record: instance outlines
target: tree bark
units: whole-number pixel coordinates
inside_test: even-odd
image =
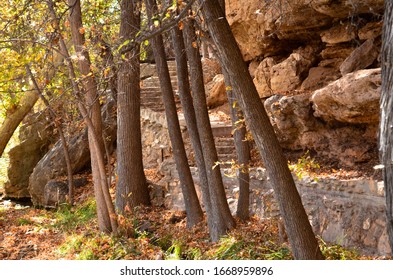
[[[7,145],[13,134],[26,115],[31,111],[37,101],[39,97],[38,93],[35,91],[31,91],[25,93],[21,98],[19,102],[15,107],[8,109],[6,113],[6,117],[1,125],[0,130],[0,156],[2,155]]]
[[[80,0],[67,0],[70,7],[70,13],[69,17],[71,30],[71,35],[75,50],[78,54],[79,70],[83,78],[83,87],[85,92],[88,111],[84,116],[88,124],[88,135],[91,158],[91,163],[94,187],[97,204],[97,209],[98,223],[101,231],[108,232],[117,231],[117,225],[114,214],[113,205],[109,195],[105,170],[102,165],[104,146],[102,136],[102,123],[97,85],[95,80],[94,75],[91,71],[91,65],[88,51],[84,47],[85,40],[82,30],[83,27]],[[77,94],[79,90],[75,82],[75,72],[71,78]],[[81,110],[83,106],[80,101],[79,106]],[[70,61],[68,65],[72,65]]]
[[[168,126],[169,134],[172,146],[174,156],[178,172],[187,214],[187,224],[190,228],[203,220],[203,213],[197,196],[191,172],[189,166],[183,141],[174,98],[173,93],[164,47],[162,35],[156,35],[151,41],[161,88]],[[147,13],[152,27],[151,19],[153,14],[157,12],[156,0],[146,0]]]
[[[223,66],[223,71],[227,94],[230,107],[230,111],[233,129],[234,129],[234,140],[237,156],[237,160],[239,167],[237,173],[239,185],[239,195],[236,214],[241,220],[245,220],[249,218],[249,193],[250,195],[249,184],[250,179],[249,172],[250,151],[249,142],[245,139],[247,134],[245,123],[239,125],[239,120],[241,123],[244,119],[244,115],[239,107],[233,90],[230,76]],[[225,0],[219,0],[221,7],[225,15]]]
[[[232,33],[224,13],[217,0],[211,0],[209,1],[197,0],[202,7],[202,11],[210,33],[216,45],[218,53],[224,67],[231,79],[233,89],[244,113],[249,126],[259,150],[262,158],[265,162],[268,173],[271,180],[288,235],[294,257],[297,259],[324,259],[320,250],[302,203],[300,196],[297,190],[278,141],[252,80],[239,48]]]
[[[393,126],[393,44],[393,1],[385,1],[385,9],[382,39],[382,59],[381,63],[382,67],[381,71],[382,80],[381,97],[380,102],[381,112],[380,123],[379,142],[380,158],[383,165],[383,176],[385,191],[386,206],[387,228],[390,246],[393,252],[393,168],[392,164]]]
[[[183,33],[185,40],[185,44],[187,56],[190,66],[190,71],[191,87],[193,95],[193,100],[201,142],[208,180],[210,198],[211,200],[211,209],[214,220],[210,229],[210,235],[213,241],[217,241],[221,236],[225,235],[227,230],[234,227],[235,223],[230,211],[226,198],[225,191],[219,165],[215,166],[218,158],[208,112],[204,87],[202,66],[198,49],[196,46],[196,36],[193,20],[189,18],[183,21]]]
[[[207,222],[210,228],[213,219],[211,209],[210,193],[209,193],[207,173],[202,150],[195,113],[195,109],[193,105],[190,86],[187,59],[185,51],[184,40],[181,30],[177,27],[174,27],[171,32],[172,40],[174,48],[176,63],[177,67],[178,89],[183,112],[187,126],[187,130],[189,134],[194,153],[196,164],[198,169],[199,181],[202,192],[202,198],[207,218]]]
[[[123,213],[127,206],[131,209],[142,204],[146,205],[150,204],[150,198],[143,167],[143,161],[141,137],[140,112],[140,87],[139,83],[140,75],[139,52],[140,47],[137,43],[133,49],[126,53],[120,64],[118,76],[117,111],[118,122],[117,133],[117,169],[118,179],[116,191],[116,207],[119,212]],[[141,1],[137,0],[122,0],[121,5],[120,39],[123,41],[134,39],[140,27],[140,10]]]

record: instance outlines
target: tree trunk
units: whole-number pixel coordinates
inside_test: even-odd
[[[8,109],[6,113],[6,117],[1,125],[0,130],[0,156],[2,155],[6,147],[14,132],[27,114],[31,111],[37,101],[39,97],[38,93],[35,91],[25,92],[25,93],[21,98],[19,102],[15,107]]]
[[[203,220],[203,214],[196,192],[188,162],[183,141],[174,98],[173,93],[163,42],[162,35],[156,35],[151,41],[161,88],[168,126],[169,134],[172,146],[174,156],[178,172],[186,209],[187,213],[187,225],[191,227]],[[157,8],[155,0],[146,0],[147,13],[151,23],[152,15],[157,12]]]
[[[91,158],[91,163],[94,187],[97,204],[98,223],[101,231],[110,232],[115,229],[112,228],[114,217],[110,217],[110,209],[107,208],[109,202],[105,198],[106,191],[104,186],[102,186],[105,174],[100,173],[99,158],[102,155],[97,155],[104,150],[104,145],[102,139],[102,123],[99,100],[99,96],[97,90],[97,86],[94,75],[91,71],[91,65],[88,51],[84,47],[85,40],[84,35],[81,31],[83,28],[80,0],[67,0],[70,7],[70,13],[69,17],[71,30],[71,36],[75,50],[78,54],[79,70],[83,78],[83,87],[86,94],[86,99],[89,116],[87,116],[92,122],[93,127],[88,127],[88,135]],[[97,139],[93,139],[96,135]]]
[[[223,66],[223,72],[230,109],[232,124],[234,131],[234,140],[238,163],[240,167],[237,172],[239,185],[239,195],[236,214],[241,220],[245,220],[249,218],[249,193],[250,195],[249,186],[249,169],[248,167],[250,159],[250,150],[249,143],[246,139],[246,128],[245,123],[239,125],[239,120],[241,123],[244,119],[243,113],[239,107],[234,93],[232,87],[231,78]],[[220,5],[225,15],[225,0],[220,0]]]
[[[232,80],[232,86],[238,100],[242,109],[245,114],[246,119],[267,169],[275,193],[288,235],[294,257],[297,259],[324,259],[320,250],[302,203],[300,196],[297,190],[278,141],[259,97],[241,53],[222,10],[217,0],[211,0],[209,1],[197,0],[202,7],[202,11],[210,33],[216,45],[218,53],[223,66]]]
[[[183,32],[185,40],[185,46],[190,68],[191,90],[192,88],[194,106],[197,120],[198,127],[208,179],[209,191],[211,201],[212,213],[214,220],[210,229],[210,235],[213,241],[216,241],[230,229],[236,225],[230,211],[226,198],[225,191],[219,166],[215,166],[218,161],[217,151],[216,150],[208,112],[207,108],[205,92],[203,80],[203,74],[199,51],[196,47],[196,37],[193,19],[188,19],[183,22]]]
[[[207,222],[210,229],[213,218],[211,214],[211,208],[210,195],[208,185],[208,181],[206,169],[198,129],[191,93],[188,68],[183,36],[181,30],[176,26],[172,29],[171,33],[174,49],[177,68],[178,90],[183,112],[187,126],[187,130],[189,134],[194,153],[196,164],[197,165],[203,202],[207,217]]]
[[[50,115],[51,122],[53,122],[55,126],[58,131],[62,145],[65,160],[67,169],[68,189],[68,201],[71,206],[74,202],[73,198],[74,194],[74,190],[73,175],[72,166],[69,152],[66,139],[65,138],[61,122],[58,120],[55,112],[50,105],[48,101],[43,94],[31,70],[29,65],[26,65],[27,74],[30,78],[33,85],[39,96],[49,111]]]
[[[141,137],[140,112],[140,87],[139,83],[140,75],[139,52],[139,43],[132,50],[125,54],[120,64],[118,76],[117,111],[118,122],[117,133],[117,169],[118,179],[116,191],[116,206],[119,212],[123,212],[127,205],[130,209],[141,204],[147,205],[150,204],[150,199],[143,167],[143,161]],[[121,41],[133,40],[139,30],[140,24],[140,13],[139,9],[141,0],[123,0],[121,3],[121,13],[120,36]]]
[[[249,218],[249,208],[250,204],[249,199],[250,192],[249,188],[250,184],[249,170],[250,154],[250,149],[248,140],[246,140],[246,132],[247,134],[245,123],[238,123],[243,121],[244,118],[243,113],[237,104],[237,100],[232,89],[227,89],[228,103],[229,101],[232,124],[234,131],[234,139],[235,147],[237,155],[237,160],[239,167],[237,173],[239,185],[239,194],[237,207],[236,214],[241,220],[245,220]],[[228,74],[226,72],[224,75],[225,83],[227,86],[227,81],[230,80]],[[230,81],[228,84],[231,85]]]
[[[380,104],[381,110],[380,125],[379,146],[381,163],[383,164],[383,176],[385,191],[387,223],[387,229],[390,246],[393,253],[393,168],[392,163],[393,127],[393,69],[392,65],[393,61],[393,9],[393,1],[385,1],[385,9],[383,30],[382,39],[382,70],[381,74],[382,78],[382,86]]]

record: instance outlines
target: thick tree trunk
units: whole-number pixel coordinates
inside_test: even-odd
[[[130,209],[141,204],[147,205],[150,204],[150,199],[143,167],[142,145],[141,140],[140,109],[140,88],[139,81],[140,75],[139,52],[139,45],[135,45],[133,49],[125,55],[120,64],[118,77],[117,110],[118,123],[117,130],[117,169],[118,179],[116,191],[116,207],[119,212],[123,212],[127,205]],[[121,41],[133,40],[140,28],[140,13],[139,8],[142,1],[134,0],[123,0],[121,3],[121,14],[120,35]]]
[[[108,232],[115,230],[112,226],[114,225],[114,217],[111,217],[111,207],[108,207],[109,201],[105,196],[109,190],[105,190],[107,186],[102,185],[106,179],[105,176],[100,169],[100,164],[99,160],[102,155],[97,155],[105,150],[102,137],[102,123],[99,100],[99,96],[97,90],[97,86],[94,75],[91,71],[91,65],[88,51],[84,47],[85,40],[84,35],[81,31],[83,28],[80,0],[67,0],[70,7],[70,16],[69,16],[71,31],[71,35],[74,47],[80,58],[78,60],[80,74],[83,76],[83,87],[86,94],[86,99],[89,116],[85,116],[91,120],[92,126],[88,127],[88,135],[91,158],[91,164],[97,207],[98,223],[101,231]]]
[[[250,159],[250,150],[249,143],[246,139],[246,128],[245,124],[238,124],[239,121],[243,121],[244,117],[243,113],[239,107],[234,93],[231,84],[231,78],[223,66],[223,71],[227,94],[230,107],[230,111],[231,115],[232,125],[234,129],[234,139],[235,147],[237,155],[237,160],[240,167],[238,171],[239,195],[236,214],[241,220],[245,220],[249,218],[249,196],[250,192],[249,187],[250,186],[249,169],[248,167]],[[225,0],[220,0],[220,5],[225,15]]]
[[[202,11],[210,33],[217,47],[218,53],[223,66],[231,78],[233,89],[244,113],[249,126],[259,150],[262,158],[265,162],[268,173],[271,180],[288,235],[295,259],[324,259],[320,250],[302,203],[300,196],[297,190],[278,141],[265,111],[259,97],[241,53],[229,26],[224,13],[217,0],[211,0],[209,1],[197,0],[202,7]]]
[[[197,195],[189,166],[183,141],[180,126],[178,119],[176,107],[165,53],[162,35],[158,35],[151,39],[152,47],[154,55],[161,88],[162,94],[167,120],[170,139],[182,189],[187,215],[187,225],[191,227],[202,221],[203,217],[202,210]],[[155,12],[157,11],[156,0],[146,0],[147,13],[150,20]]]
[[[216,241],[230,229],[236,225],[230,211],[226,198],[225,191],[219,166],[214,167],[218,161],[217,152],[215,146],[206,103],[205,89],[204,88],[202,66],[198,49],[195,45],[196,43],[196,37],[193,19],[188,19],[183,22],[183,31],[186,50],[190,68],[191,89],[192,89],[194,105],[201,142],[208,180],[210,198],[211,200],[211,209],[214,220],[210,229],[210,235],[213,241]]]
[[[207,174],[198,129],[191,93],[188,68],[183,36],[181,31],[178,27],[174,27],[171,32],[174,49],[177,68],[178,88],[180,100],[182,105],[182,109],[185,119],[192,146],[193,147],[196,164],[198,168],[198,172],[203,202],[207,217],[207,222],[210,229],[213,218],[211,214],[211,205]]]
[[[380,104],[381,109],[379,142],[380,158],[384,167],[383,171],[383,175],[385,190],[386,205],[387,225],[387,230],[389,237],[390,246],[393,252],[393,167],[392,163],[393,127],[393,48],[393,1],[386,0],[385,3],[385,8],[383,32],[382,37],[382,74],[382,86]]]

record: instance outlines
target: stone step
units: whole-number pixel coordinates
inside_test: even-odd
[[[235,149],[236,148],[232,145],[230,146],[224,146],[218,145],[220,146],[216,146],[217,153],[220,154],[225,154],[229,155],[236,154]]]
[[[231,136],[232,130],[232,125],[224,124],[220,124],[212,123],[212,128],[213,136],[216,137],[227,137]]]

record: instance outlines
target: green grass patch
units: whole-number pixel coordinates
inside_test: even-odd
[[[54,213],[54,217],[55,221],[52,226],[59,229],[63,231],[68,231],[66,232],[72,231],[81,226],[85,226],[92,222],[96,217],[96,201],[92,198],[83,203],[83,204],[71,207],[70,205],[66,204],[61,205],[58,210]]]

